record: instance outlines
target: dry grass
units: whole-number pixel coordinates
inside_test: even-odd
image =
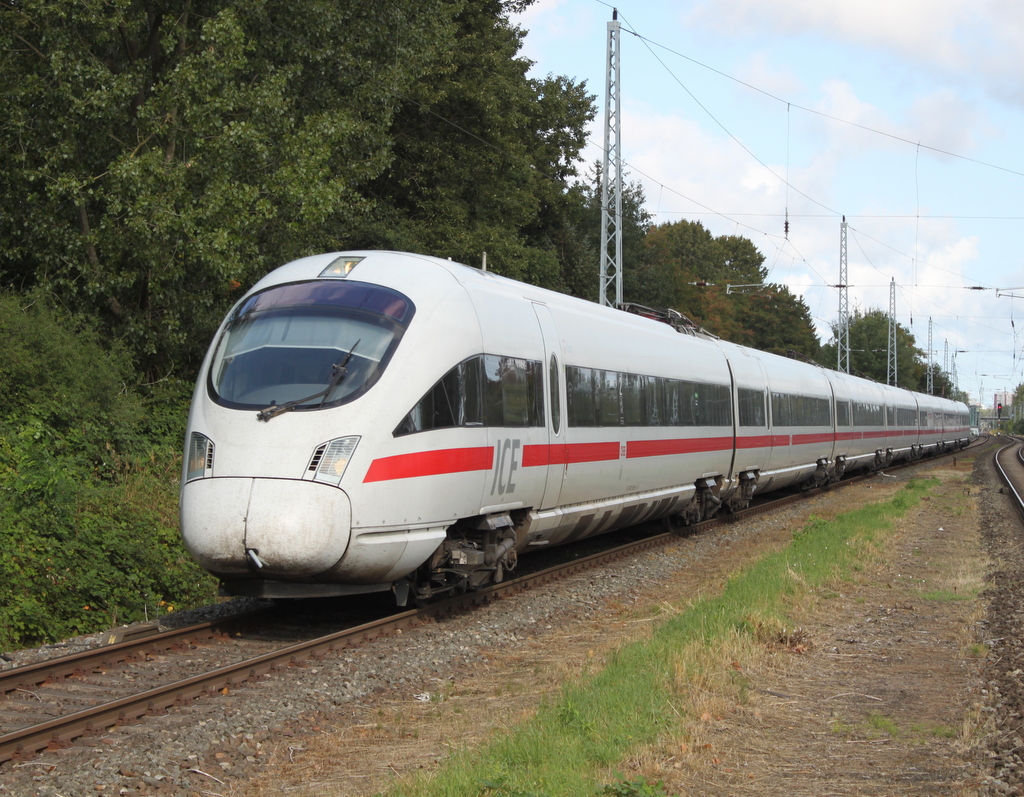
[[[683,680],[691,683],[689,708],[697,719],[686,726],[686,733],[635,755],[630,763],[637,775],[666,782],[669,794],[688,795],[875,795],[941,793],[961,797],[978,794],[970,755],[985,731],[984,715],[968,698],[980,660],[975,641],[975,624],[985,611],[982,599],[920,601],[918,585],[924,580],[933,589],[978,596],[990,564],[983,553],[976,520],[976,502],[962,490],[963,472],[939,470],[942,487],[905,518],[853,581],[813,593],[796,608],[802,619],[800,631],[771,640],[775,631],[766,623],[758,645],[748,640],[701,657],[698,651],[689,652],[700,677],[682,669]],[[951,504],[963,508],[956,523],[949,522]],[[927,558],[914,551],[925,545]]]
[[[943,485],[905,517],[885,543],[879,545],[852,580],[807,593],[788,606],[792,625],[751,613],[748,623],[756,635],[733,634],[712,650],[694,643],[679,650],[674,676],[682,698],[673,706],[682,730],[634,753],[614,769],[626,776],[665,782],[671,795],[712,795],[930,794],[936,790],[958,797],[975,794],[965,757],[983,728],[981,712],[961,698],[984,652],[973,651],[973,625],[983,608],[981,600],[921,600],[921,585],[976,595],[989,563],[980,555],[975,499],[964,492],[965,467],[935,469]],[[229,797],[343,797],[375,794],[445,759],[454,749],[471,749],[532,716],[542,700],[569,679],[599,669],[617,646],[648,636],[653,625],[701,596],[715,594],[730,574],[789,541],[790,528],[774,528],[768,535],[721,548],[702,571],[684,571],[655,588],[639,603],[609,605],[601,620],[542,632],[515,650],[493,651],[487,666],[427,685],[428,701],[386,695],[342,717],[319,733],[278,747],[273,753],[272,777],[237,786]],[[816,503],[814,514],[826,520],[850,508],[891,497],[901,486],[889,481],[875,481]]]

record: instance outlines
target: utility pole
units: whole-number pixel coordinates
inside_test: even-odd
[[[849,326],[848,272],[847,265],[847,223],[843,215],[841,224],[840,247],[840,267],[838,288],[840,293],[837,350],[837,371],[849,374],[850,369]]]
[[[888,342],[888,357],[887,384],[895,386],[897,383],[897,338],[896,315],[896,292],[895,279],[891,277],[890,290],[889,319]]]
[[[943,372],[947,374],[949,373],[950,366],[949,365],[949,346],[948,339],[944,339],[944,359]]]
[[[934,395],[934,363],[933,340],[933,331],[932,318],[929,316],[928,329],[928,363],[926,392],[930,395]]]
[[[620,135],[620,24],[617,19],[617,10],[613,10],[613,20],[608,23],[605,131],[602,182],[602,215],[600,269],[600,304],[619,307],[623,302],[622,281],[622,238],[621,234],[622,192]]]

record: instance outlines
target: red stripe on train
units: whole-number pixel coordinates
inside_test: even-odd
[[[800,445],[827,442],[831,443],[835,438],[834,432],[826,433],[812,433],[792,435],[792,445]]]
[[[433,451],[416,452],[377,459],[373,461],[364,479],[364,483],[462,472],[489,470],[493,467],[494,449],[489,446],[483,447],[448,449]]]
[[[709,452],[727,450],[731,450],[733,443],[733,437],[719,437],[717,438],[689,438],[660,440],[632,441],[627,441],[627,458],[635,458]]]
[[[489,446],[408,453],[374,460],[364,479],[365,483],[445,474],[492,470],[495,450]],[[522,467],[540,467],[550,465],[611,461],[620,459],[620,442],[587,443],[546,445],[524,445]],[[638,458],[724,451],[732,449],[732,437],[684,438],[626,442],[626,458]],[[886,431],[877,431],[803,434],[797,435],[763,435],[736,438],[736,448],[743,449],[809,444],[825,442],[886,437]],[[916,431],[888,432],[893,434],[916,434]]]
[[[524,445],[523,450],[523,467],[533,467],[551,465],[572,464],[616,460],[620,457],[620,448],[618,442],[600,442],[598,443],[560,444],[550,445]]]

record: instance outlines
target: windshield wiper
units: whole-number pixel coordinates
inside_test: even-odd
[[[362,340],[358,339],[348,352],[343,361],[332,364],[330,376],[326,388],[312,395],[299,399],[286,402],[280,405],[273,404],[257,413],[258,421],[268,421],[272,418],[289,411],[300,405],[317,398],[322,398],[318,407],[322,407],[330,393],[341,384],[347,373],[347,368],[356,348]]]

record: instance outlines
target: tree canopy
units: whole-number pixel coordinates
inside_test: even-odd
[[[508,276],[550,287],[559,285],[558,241],[572,200],[569,183],[575,174],[574,163],[585,142],[585,128],[594,115],[594,97],[586,92],[584,85],[563,77],[527,78],[530,62],[518,56],[523,31],[510,26],[502,15],[502,2],[466,3],[454,17],[456,32],[441,69],[414,83],[415,94],[402,99],[390,130],[393,143],[391,162],[381,175],[367,187],[375,202],[370,223],[354,237],[371,246],[419,250],[477,265],[486,251],[489,267]]]
[[[564,220],[568,183],[594,104],[582,85],[566,78],[527,79],[528,61],[517,56],[522,33],[505,18],[512,4],[463,0],[397,0],[386,4],[280,0],[3,0],[0,33],[0,70],[5,113],[0,122],[0,241],[0,282],[20,290],[43,284],[129,341],[147,373],[188,372],[235,293],[275,266],[304,254],[355,246],[392,246],[475,261],[486,249],[498,271],[548,284],[559,282],[555,239]]]
[[[862,310],[856,309],[849,320],[850,372],[886,384],[889,368],[889,315],[881,309]],[[904,325],[896,324],[896,384],[901,387],[920,392],[927,392],[927,380],[928,362],[924,351],[917,347],[915,336]],[[933,394],[966,401],[966,395],[953,389],[951,376],[933,364]],[[822,347],[822,364],[835,368],[837,361],[838,322],[832,326],[833,340]]]
[[[714,334],[736,343],[782,354],[792,351],[809,358],[817,358],[819,345],[807,305],[784,286],[767,282],[768,275],[763,256],[749,239],[738,236],[713,236],[701,223],[683,220],[653,227],[646,236],[647,258],[639,267],[642,275],[639,303],[675,308]],[[729,286],[744,286],[733,292]]]

